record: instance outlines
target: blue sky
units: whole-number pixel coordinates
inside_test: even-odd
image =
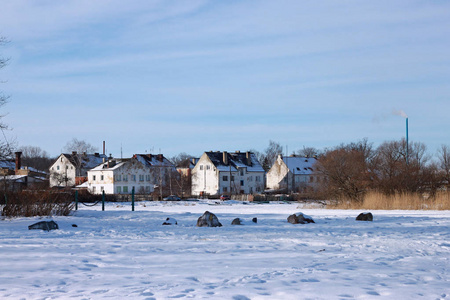
[[[442,144],[450,144],[450,2],[443,1],[120,1],[34,1],[16,0],[2,3],[0,13],[0,34],[11,40],[0,52],[10,59],[9,65],[0,71],[1,90],[12,98],[1,110],[12,130],[6,133],[20,144],[38,146],[56,157],[71,138],[84,140],[102,149],[102,140],[106,141],[107,152],[119,157],[122,146],[124,157],[137,153],[161,152],[170,157],[181,152],[197,155],[210,150],[264,150],[271,139],[289,148],[289,152],[308,146],[323,148],[367,138],[376,146],[386,140],[400,139],[405,136],[405,119],[394,113],[403,110],[409,117],[409,137],[411,141],[424,142],[432,154]]]

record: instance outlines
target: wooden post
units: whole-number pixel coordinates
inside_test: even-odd
[[[102,211],[106,210],[105,209],[105,192],[103,189],[102,194]]]
[[[135,211],[135,189],[133,186],[132,191],[132,211]]]

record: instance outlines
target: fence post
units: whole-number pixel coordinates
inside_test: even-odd
[[[102,211],[106,210],[105,209],[105,192],[103,189],[102,194]]]
[[[132,191],[132,211],[136,210],[135,209],[135,189],[133,186]]]
[[[75,193],[75,210],[78,210],[78,190],[76,190]]]

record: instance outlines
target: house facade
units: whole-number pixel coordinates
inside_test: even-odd
[[[317,158],[313,157],[295,156],[297,155],[285,156],[279,155],[273,166],[271,167],[266,176],[266,188],[272,190],[286,190],[289,192],[307,192],[316,189],[321,181],[325,178],[318,173],[316,168]]]
[[[174,165],[161,154],[156,155],[148,154],[135,154],[132,158],[126,159],[110,159],[104,162],[87,172],[87,182],[83,184],[92,194],[100,194],[104,192],[107,194],[132,194],[133,187],[136,194],[148,194],[153,193],[156,189],[160,189],[162,195],[162,187],[166,190],[171,176],[178,174]]]
[[[250,194],[264,192],[265,172],[261,165],[257,159],[255,154],[251,152],[238,152],[232,153],[216,151],[216,152],[211,151],[203,154],[198,161],[192,171],[192,195],[208,195],[217,196],[223,194]]]
[[[49,168],[50,174],[50,187],[71,187],[81,183],[87,180],[87,171],[93,168],[109,158],[106,155],[97,153],[91,154],[72,152],[72,154],[61,154]]]

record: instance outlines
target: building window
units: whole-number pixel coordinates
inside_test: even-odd
[[[260,192],[261,190],[261,188],[260,187],[256,187],[256,192]]]
[[[60,170],[60,166],[58,164],[57,169],[58,170]]]
[[[136,181],[136,175],[131,175],[131,181]]]
[[[243,176],[244,176],[244,169],[240,169],[240,175]]]
[[[123,175],[123,181],[128,181],[128,175]]]
[[[227,191],[227,187],[223,187],[223,192],[226,193]]]
[[[201,170],[203,170],[203,165],[200,165],[199,168]]]
[[[143,182],[144,180],[144,175],[139,175],[139,181]]]
[[[310,176],[309,180],[310,178],[310,182],[313,182],[314,179],[313,176]]]
[[[146,181],[150,181],[151,179],[150,175],[146,175]]]
[[[116,181],[121,181],[121,175],[119,174],[114,176],[116,177]]]
[[[255,176],[255,180],[256,182],[260,182],[260,176]]]
[[[228,176],[223,176],[223,181],[228,181]]]
[[[119,194],[121,193],[121,188],[122,187],[118,186],[116,188],[116,193]]]
[[[234,181],[235,180],[233,174],[231,177],[231,181]]]
[[[94,182],[96,179],[96,175],[92,175],[94,176],[92,178]]]
[[[123,189],[123,193],[128,193],[128,186],[124,186]]]
[[[210,165],[207,165],[206,168],[206,170],[210,170]]]
[[[146,186],[145,189],[146,193],[150,193],[150,186]]]
[[[101,175],[100,178],[101,181],[105,180],[104,179],[104,175]]]
[[[240,180],[240,185],[243,186],[244,186],[244,180]]]

